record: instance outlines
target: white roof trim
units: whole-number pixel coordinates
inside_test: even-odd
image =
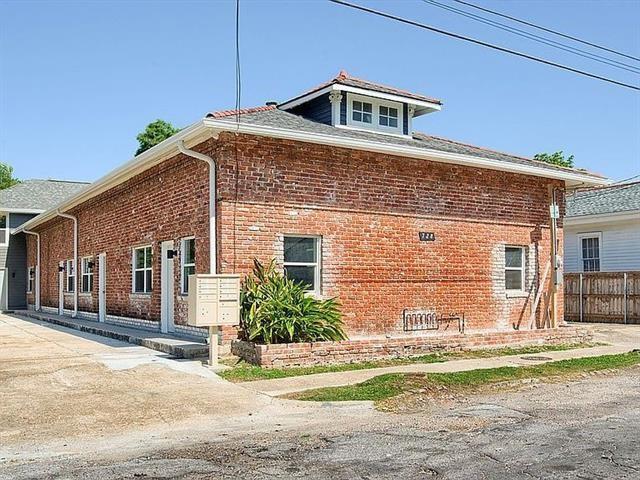
[[[0,212],[16,213],[33,214],[39,214],[45,211],[44,209],[21,208],[14,208],[10,207],[4,208],[5,207],[0,207]]]
[[[311,143],[342,147],[434,161],[524,174],[561,180],[571,184],[599,185],[608,184],[611,180],[573,171],[558,170],[535,165],[525,165],[468,155],[446,152],[410,146],[402,146],[361,139],[349,138],[317,133],[312,133],[280,128],[242,123],[237,125],[228,121],[206,118],[203,124],[219,131],[237,131],[241,133],[300,141]]]
[[[592,224],[602,223],[636,221],[640,220],[640,210],[634,210],[636,211],[615,212],[603,214],[597,214],[585,215],[569,217],[565,217],[564,222],[565,226]]]
[[[598,185],[610,183],[611,180],[577,172],[549,169],[533,165],[524,165],[485,158],[414,147],[387,144],[374,141],[357,139],[272,127],[247,124],[209,118],[205,118],[195,123],[112,171],[56,207],[42,213],[20,226],[13,234],[30,229],[55,217],[58,211],[64,212],[85,201],[178,154],[177,142],[183,140],[189,148],[209,138],[216,138],[218,133],[225,131],[292,140],[388,154],[393,155],[509,172],[562,180],[569,184]]]
[[[185,128],[179,132],[112,171],[57,206],[42,213],[20,226],[12,233],[17,234],[24,230],[28,230],[51,219],[57,215],[57,211],[64,212],[85,201],[113,187],[179,153],[177,146],[177,141],[184,140],[187,146],[193,146],[211,137],[211,132],[206,128],[202,120]]]

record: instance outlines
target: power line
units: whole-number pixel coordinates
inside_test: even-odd
[[[606,47],[566,34],[523,20],[495,11],[483,7],[461,0],[452,0],[458,3],[463,4],[476,9],[520,23],[540,30],[560,36],[583,44],[625,57],[633,60],[640,61],[640,58],[620,52],[610,48]]]
[[[597,75],[571,67],[520,52],[455,33],[444,30],[391,14],[341,0],[327,0],[330,2],[362,11],[410,25],[438,33],[461,40],[476,44],[499,51],[531,60],[540,63],[568,71],[599,80],[635,90],[640,90],[640,87]]]
[[[235,82],[236,96],[235,101],[236,117],[236,121],[239,125],[240,119],[241,91],[241,79],[240,46],[240,35],[239,31],[240,25],[240,0],[236,0],[235,23]]]
[[[548,45],[555,48],[617,68],[635,73],[640,73],[639,67],[622,62],[590,52],[555,41],[554,40],[519,29],[463,10],[443,4],[434,0],[421,0],[425,3],[438,7],[474,20],[534,41]]]

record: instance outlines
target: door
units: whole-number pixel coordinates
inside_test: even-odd
[[[60,263],[59,261],[58,278],[59,289],[58,302],[58,314],[63,316],[64,312],[64,291],[65,269],[65,264],[62,260]]]
[[[98,255],[98,318],[99,322],[105,322],[106,318],[106,253],[102,253]]]
[[[165,241],[161,243],[161,332],[166,333],[175,331],[174,322],[174,246],[174,241]]]

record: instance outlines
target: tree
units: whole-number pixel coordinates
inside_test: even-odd
[[[180,131],[180,130],[164,120],[159,119],[149,124],[148,124],[144,131],[137,135],[137,139],[139,143],[139,147],[135,154],[136,156],[160,143]]]
[[[541,153],[534,155],[534,160],[540,161],[559,166],[572,168],[574,165],[574,157],[572,154],[565,158],[563,151],[558,151],[551,154]]]
[[[21,181],[13,176],[13,167],[7,164],[0,162],[0,190],[8,188],[20,182]]]

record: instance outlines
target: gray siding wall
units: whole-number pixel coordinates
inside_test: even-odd
[[[26,308],[27,267],[26,240],[26,235],[22,233],[18,235],[9,235],[9,247],[0,247],[0,268],[8,270],[5,279],[8,283],[7,295],[8,293],[7,303],[8,309],[21,309]],[[12,229],[19,227],[27,221],[35,216],[31,214],[17,214],[13,213],[9,215],[9,227]]]
[[[332,121],[331,103],[329,99],[329,92],[290,110],[290,112],[320,123],[331,125]]]
[[[21,234],[15,235],[11,235],[6,259],[6,263],[8,282],[8,309],[22,309],[26,308],[27,268],[26,259],[27,255],[25,234]]]

